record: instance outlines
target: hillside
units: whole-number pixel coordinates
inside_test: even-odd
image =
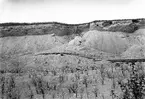
[[[41,23],[4,23],[0,24],[0,99],[145,99],[144,95],[145,77],[145,19],[127,19],[125,20],[106,20],[94,21],[89,23],[77,24],[68,24],[55,22]]]

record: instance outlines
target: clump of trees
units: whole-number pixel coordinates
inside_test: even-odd
[[[127,80],[127,82],[118,81],[120,82],[118,82],[120,86],[122,91],[123,91],[123,99],[145,99],[143,98],[145,95],[145,73],[143,67],[143,65],[139,63],[135,64],[134,63],[129,65],[127,65],[131,67],[130,76]]]

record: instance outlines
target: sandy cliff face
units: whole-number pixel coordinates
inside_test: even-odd
[[[76,39],[75,36],[77,35],[81,37],[82,39],[86,40],[85,44],[96,48],[103,51],[106,51],[111,50],[108,52],[115,53],[121,53],[117,50],[122,50],[121,52],[125,50],[127,50],[126,49],[128,45],[127,37],[123,36],[126,35],[134,35],[135,33],[133,32],[138,31],[136,34],[140,32],[143,34],[144,31],[141,31],[142,28],[144,28],[144,19],[135,19],[133,20],[124,20],[100,21],[96,21],[88,23],[72,25],[72,24],[68,25],[70,24],[52,23],[44,23],[20,24],[16,23],[6,24],[1,24],[0,27],[0,41],[1,39],[0,46],[0,54],[9,54],[30,53],[41,51],[48,50],[55,46],[70,42],[71,43],[75,41],[76,43]],[[139,37],[139,41],[140,39],[143,44],[144,40],[144,37]],[[96,32],[87,32],[89,31],[93,31],[96,30]],[[79,44],[80,41],[77,41],[77,44]],[[134,40],[130,42],[134,42]],[[132,37],[129,38],[132,39]],[[111,49],[115,48],[114,49],[114,50]]]

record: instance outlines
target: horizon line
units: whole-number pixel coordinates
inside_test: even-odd
[[[145,20],[145,18],[130,18],[126,19],[115,19],[101,20],[96,20],[84,23],[71,24],[67,23],[59,22],[55,21],[47,22],[6,22],[0,23],[0,27],[1,26],[5,25],[3,26],[7,25],[5,26],[10,26],[15,25],[13,26],[24,25],[31,25],[44,24],[56,24],[69,25],[82,25],[92,23],[99,22],[112,21],[123,21],[136,20]]]

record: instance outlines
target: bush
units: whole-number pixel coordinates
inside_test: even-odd
[[[119,84],[123,92],[123,99],[143,99],[143,97],[145,94],[144,95],[145,91],[145,74],[142,70],[141,72],[142,69],[140,64],[140,66],[138,65],[132,65],[132,72],[130,74],[130,78],[126,81],[128,82],[119,82]]]
[[[41,94],[43,98],[44,99],[45,99],[45,95],[47,91],[47,82],[44,81],[42,77],[38,77],[37,75],[32,77],[32,82],[31,82],[34,87],[36,88],[36,92],[37,94]]]

